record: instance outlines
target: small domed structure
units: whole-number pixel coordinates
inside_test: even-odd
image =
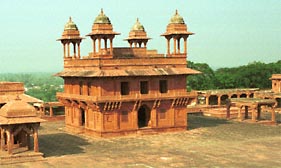
[[[136,48],[137,45],[138,43],[139,47],[141,47],[143,42],[145,48],[146,46],[146,45],[149,39],[150,39],[152,38],[148,38],[143,25],[140,23],[138,18],[137,18],[136,22],[131,29],[131,31],[129,33],[129,37],[126,39],[124,40],[127,40],[130,45],[131,48],[133,43]]]
[[[182,17],[179,15],[177,9],[174,15],[170,20],[169,24],[167,25],[166,32],[160,36],[164,36],[167,40],[167,54],[168,56],[177,55],[187,55],[187,37],[188,39],[189,35],[193,35],[195,33],[190,32],[187,30],[187,26],[184,21],[183,17]],[[170,52],[170,39],[173,39],[174,41],[174,49],[172,55]],[[181,46],[180,41],[181,37],[182,38],[184,39],[184,43],[183,48],[184,46],[184,50],[182,53],[180,47]]]
[[[30,138],[32,134],[34,146],[34,152],[38,153],[39,152],[38,131],[41,122],[45,121],[36,116],[36,112],[34,107],[17,97],[17,99],[9,102],[0,108],[0,135],[1,144],[0,149],[7,149],[8,154],[13,154],[13,150],[17,148],[25,148],[28,152],[30,145]],[[41,157],[44,155],[41,153],[37,156]]]
[[[93,52],[92,56],[98,56],[103,55],[103,57],[107,57],[111,58],[113,54],[113,40],[115,36],[115,35],[119,35],[121,33],[114,32],[113,29],[112,25],[109,18],[104,14],[103,9],[101,9],[101,11],[99,15],[95,18],[92,28],[92,32],[87,35],[88,36],[90,36],[93,41]],[[107,46],[107,42],[108,38],[110,41],[110,47],[109,52]],[[104,49],[101,48],[101,42],[102,38],[104,41]],[[96,51],[96,40],[98,40],[98,51]]]
[[[69,21],[65,24],[63,33],[61,38],[56,41],[61,41],[62,45],[63,43],[64,54],[64,58],[68,58],[71,57],[70,52],[70,43],[74,44],[73,45],[73,57],[76,58],[80,58],[80,44],[83,38],[81,36],[80,38],[80,33],[78,28],[76,24],[73,22],[71,17],[69,17]],[[76,54],[76,45],[78,48],[78,54]]]

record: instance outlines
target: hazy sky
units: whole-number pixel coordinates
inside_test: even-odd
[[[110,19],[115,31],[122,33],[114,39],[114,46],[119,46],[128,47],[128,43],[122,40],[127,37],[130,30],[137,17],[145,28],[147,32],[148,36],[152,38],[147,47],[150,49],[156,49],[161,53],[166,53],[166,40],[159,35],[164,33],[171,17],[174,15],[176,9],[178,9],[179,13],[184,19],[190,31],[197,33],[189,38],[189,51],[188,60],[196,62],[208,63],[211,67],[231,67],[246,64],[253,61],[274,62],[281,59],[281,0],[143,0],[139,1],[129,0],[33,0],[17,0],[9,1],[1,1],[0,10],[0,72],[42,72],[47,71],[55,72],[63,70],[63,60],[62,45],[56,41],[62,34],[64,26],[70,15],[77,25],[82,36],[90,33],[93,22],[96,16],[100,13],[100,9],[103,8],[105,13]],[[87,55],[91,50],[91,41],[88,37],[81,43],[81,55]]]

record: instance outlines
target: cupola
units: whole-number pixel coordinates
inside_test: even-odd
[[[113,27],[109,18],[104,14],[103,9],[101,9],[101,11],[99,15],[95,18],[92,28],[92,32],[87,35],[88,36],[90,36],[93,41],[93,50],[92,57],[97,57],[101,56],[111,58],[113,54],[113,40],[115,36],[121,34],[113,31]],[[101,47],[101,43],[103,39],[104,43],[104,48]],[[109,50],[107,45],[107,43],[108,45],[108,39],[110,43]],[[96,46],[96,42],[97,40],[98,44]]]
[[[134,43],[134,47],[137,47],[137,43],[139,47],[142,47],[142,44],[144,44],[144,47],[146,47],[146,45],[149,39],[150,39],[152,38],[148,38],[143,25],[139,22],[139,19],[137,19],[136,22],[131,29],[131,31],[129,33],[129,37],[126,39],[124,40],[127,40],[130,45],[131,48]]]
[[[83,38],[81,36],[80,38],[80,33],[78,28],[76,24],[73,22],[71,17],[69,17],[69,19],[67,23],[65,24],[64,29],[62,36],[58,41],[62,41],[61,42],[63,45],[64,58],[80,58],[80,44]],[[73,44],[73,55],[71,55],[70,46],[71,48],[70,44]],[[76,49],[78,48],[78,54],[76,50]]]
[[[185,23],[183,17],[180,16],[177,10],[176,11],[174,15],[170,20],[169,24],[167,26],[165,34],[160,35],[165,37],[167,41],[167,56],[176,56],[187,55],[187,37],[188,39],[189,35],[193,35],[194,33],[188,31],[187,25]],[[170,40],[173,39],[174,43],[173,47],[173,51],[171,54],[170,49]],[[181,49],[181,46],[180,41],[182,37],[184,41],[183,48],[184,48],[182,53]]]

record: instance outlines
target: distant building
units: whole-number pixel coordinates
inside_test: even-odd
[[[186,130],[187,126],[186,106],[196,101],[197,95],[186,91],[186,79],[187,75],[197,74],[201,72],[187,68],[187,38],[194,33],[189,32],[183,18],[179,15],[177,11],[168,24],[166,32],[162,36],[166,37],[167,45],[167,54],[158,54],[156,50],[149,50],[145,47],[150,39],[147,35],[143,25],[137,20],[126,39],[131,47],[113,48],[113,38],[120,33],[114,32],[110,19],[101,11],[94,21],[92,28],[92,32],[87,35],[92,39],[93,45],[93,49],[88,56],[81,57],[80,52],[80,46],[82,38],[76,24],[71,19],[66,23],[62,36],[59,40],[63,44],[64,62],[64,70],[56,75],[64,78],[64,93],[57,93],[58,100],[65,105],[65,121],[67,129],[71,131],[100,136],[112,136],[129,134],[173,131]],[[174,41],[171,48],[170,41]]]

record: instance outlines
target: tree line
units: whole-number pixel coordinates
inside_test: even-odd
[[[253,62],[246,65],[230,68],[220,68],[214,71],[208,64],[204,63],[196,63],[189,61],[188,63],[188,67],[202,72],[202,74],[188,76],[187,81],[187,86],[188,90],[194,89],[195,90],[221,89],[242,88],[250,88],[271,89],[271,80],[269,80],[272,74],[281,74],[281,60],[278,61],[273,63]]]

